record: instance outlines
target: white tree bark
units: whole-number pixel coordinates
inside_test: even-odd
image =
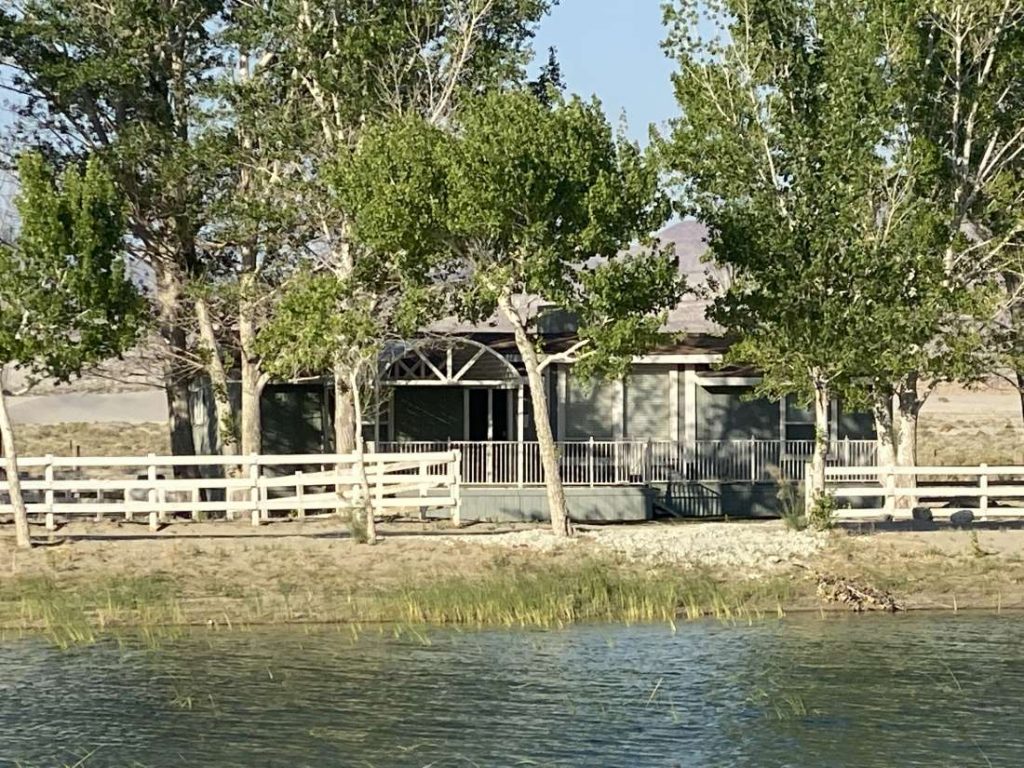
[[[895,428],[896,432],[896,465],[902,468],[916,467],[918,463],[917,448],[917,435],[920,410],[923,404],[919,391],[917,374],[910,374],[900,385],[896,394]],[[917,477],[913,475],[900,475],[897,485],[903,489],[913,489],[917,487]],[[912,495],[900,495],[897,499],[897,506],[903,508],[916,507],[917,499]]]
[[[227,456],[238,455],[238,444],[234,427],[233,411],[229,393],[229,385],[227,373],[221,355],[220,344],[217,340],[211,315],[206,300],[201,297],[195,301],[196,319],[200,336],[208,358],[205,366],[211,382],[215,404],[217,431],[221,454]]]
[[[809,496],[813,502],[819,500],[825,496],[826,488],[826,469],[830,440],[830,390],[828,382],[820,372],[816,371],[812,373],[814,391],[815,429],[815,442],[811,465],[810,490]]]
[[[558,536],[567,537],[573,535],[569,517],[554,439],[550,424],[547,398],[541,373],[539,357],[518,313],[512,305],[510,297],[506,295],[499,300],[499,309],[514,328],[517,348],[523,359],[529,385],[542,467],[544,472],[552,530]]]
[[[247,305],[248,299],[243,298],[243,305],[239,314],[240,367],[241,389],[240,438],[243,453],[247,455],[262,453],[262,434],[261,401],[267,378],[261,371],[260,361],[254,351],[257,333],[251,307]]]
[[[355,436],[356,470],[361,490],[360,496],[364,521],[364,527],[367,543],[376,544],[377,536],[373,500],[366,470],[365,455],[365,443],[362,433],[362,399],[360,391],[359,371],[354,367],[350,373],[349,382],[349,388],[351,393],[356,426]],[[353,515],[358,515],[360,510],[356,509]]]
[[[8,485],[8,493],[14,516],[16,541],[17,546],[21,548],[31,548],[31,541],[26,508],[21,488],[18,465],[18,460],[13,428],[8,412],[6,396],[3,390],[2,376],[0,376],[0,443],[2,443],[6,478]]]
[[[896,465],[896,436],[893,412],[893,396],[890,390],[886,390],[877,394],[873,403],[872,410],[874,418],[877,446],[877,459],[876,463],[879,468],[879,483],[883,486],[887,484],[889,474],[886,468],[890,469]],[[893,499],[885,498],[885,511],[890,511],[893,507]]]

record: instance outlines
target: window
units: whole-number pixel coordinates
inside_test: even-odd
[[[813,441],[815,437],[815,419],[813,411],[803,407],[791,396],[786,396],[782,403],[783,411],[782,415],[783,421],[783,440],[788,442],[793,441]]]

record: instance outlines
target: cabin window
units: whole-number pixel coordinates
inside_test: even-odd
[[[787,395],[782,401],[783,413],[783,440],[788,441],[813,441],[815,437],[815,419],[813,411],[803,406],[791,395]]]

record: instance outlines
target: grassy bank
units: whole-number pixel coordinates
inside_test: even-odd
[[[186,625],[210,625],[234,629],[263,624],[312,623],[459,625],[474,627],[562,627],[579,622],[647,622],[711,616],[726,619],[778,615],[797,598],[811,599],[813,583],[780,576],[756,580],[732,580],[703,570],[683,571],[661,568],[643,568],[607,558],[589,557],[571,562],[526,564],[500,557],[487,572],[470,575],[443,574],[432,580],[412,580],[389,585],[324,583],[300,585],[286,581],[250,587],[214,580],[197,583],[167,574],[160,576],[107,576],[77,577],[69,574],[16,577],[0,582],[0,625],[5,633],[27,630],[40,631],[60,647],[94,642],[105,633],[126,629],[141,633],[143,640],[156,640]]]
[[[585,621],[637,622],[682,620],[704,616],[741,620],[807,610],[849,610],[849,606],[829,603],[816,594],[820,575],[831,574],[890,593],[910,609],[966,609],[1005,610],[1024,607],[1024,531],[951,531],[851,534],[836,532],[815,556],[750,568],[639,561],[610,553],[591,537],[570,547],[540,550],[504,545],[472,535],[391,534],[378,546],[360,546],[328,535],[313,524],[300,528],[307,536],[281,535],[265,528],[260,535],[240,535],[245,526],[188,528],[206,535],[161,538],[102,530],[99,536],[18,552],[0,540],[0,583],[0,632],[42,631],[59,646],[92,642],[106,633],[127,630],[152,641],[187,625],[237,629],[260,624],[305,623],[557,627]],[[735,523],[720,528],[723,542],[781,531],[781,526]],[[676,533],[708,531],[707,525],[676,528]]]

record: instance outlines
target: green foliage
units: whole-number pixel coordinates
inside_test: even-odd
[[[619,254],[636,242],[650,243],[648,237],[668,216],[668,203],[660,193],[657,166],[635,146],[616,139],[597,102],[558,99],[548,104],[523,91],[494,92],[464,103],[456,122],[444,130],[412,116],[384,123],[369,131],[338,174],[339,194],[353,210],[355,234],[372,248],[394,254],[406,266],[458,287],[452,303],[458,315],[476,321],[494,314],[500,297],[531,293],[577,314],[595,367],[621,367],[634,353],[656,342],[663,312],[677,303],[683,289],[671,259],[649,248],[628,258]]]
[[[83,366],[119,354],[134,344],[143,326],[145,304],[125,275],[123,202],[100,163],[92,158],[81,171],[71,166],[58,179],[39,155],[27,154],[19,162],[20,193],[16,201],[21,225],[16,244],[0,247],[0,272],[5,277],[0,284],[0,361],[13,362],[33,372],[65,380],[79,373]]]
[[[273,316],[262,330],[257,342],[257,350],[264,358],[267,371],[286,380],[332,370],[338,365],[349,367],[373,363],[386,344],[413,334],[430,316],[436,301],[427,287],[411,284],[398,288],[388,298],[366,290],[367,282],[357,276],[341,277],[331,272],[313,272],[306,270],[293,277],[283,292]]]
[[[815,497],[811,507],[807,512],[807,521],[812,528],[819,531],[831,529],[835,524],[835,520],[837,505],[835,497],[829,493],[824,493]]]
[[[861,386],[879,380],[891,382],[912,371],[932,377],[957,377],[973,371],[977,318],[991,311],[990,283],[950,277],[944,263],[951,236],[948,217],[936,192],[937,156],[934,146],[908,129],[901,71],[894,65],[904,49],[893,46],[892,18],[885,4],[862,0],[822,3],[809,0],[698,3],[681,0],[666,11],[670,31],[667,47],[680,63],[675,85],[681,113],[662,149],[668,165],[680,176],[682,209],[710,224],[712,259],[732,270],[734,278],[714,303],[710,316],[738,336],[729,358],[755,365],[765,373],[763,392],[776,396],[791,393],[810,399],[811,372],[853,397]],[[717,23],[720,36],[698,36],[694,22],[702,14]]]

